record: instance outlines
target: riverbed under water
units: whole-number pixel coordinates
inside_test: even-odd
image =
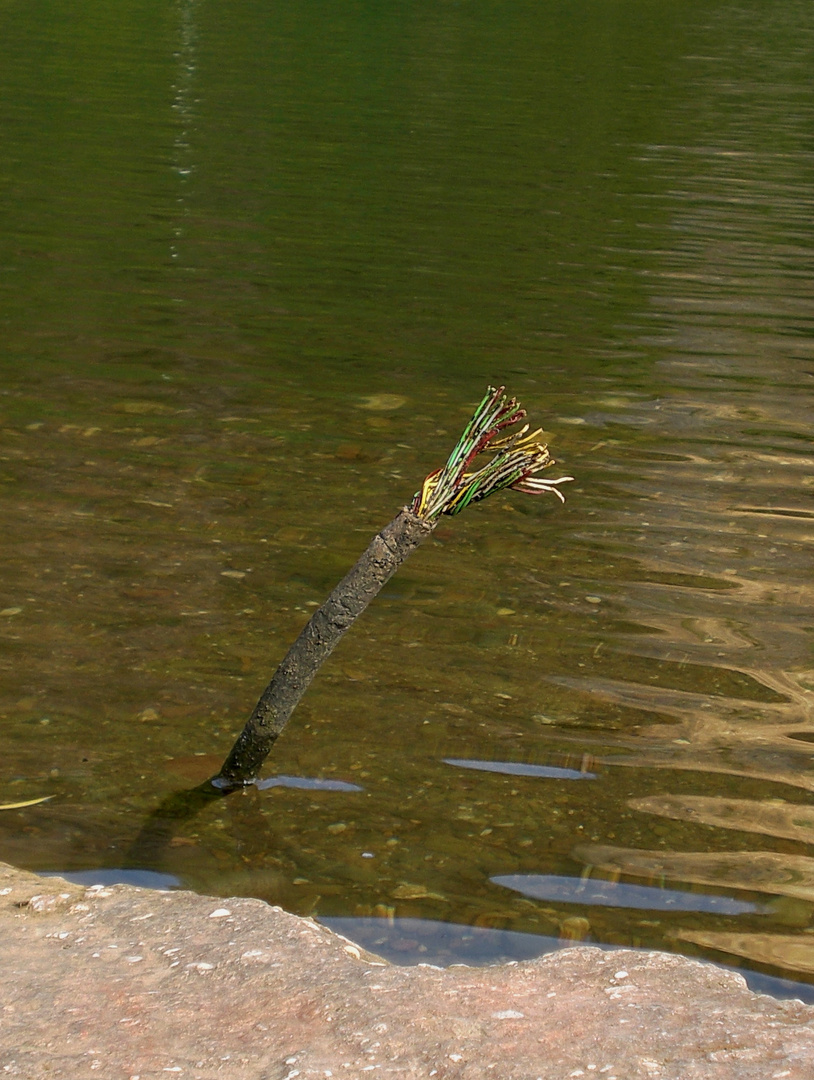
[[[142,871],[202,892],[250,895],[331,921],[375,944],[378,924],[403,958],[462,955],[437,941],[438,924],[501,932],[493,957],[527,939],[664,948],[802,982],[814,982],[814,576],[814,277],[813,9],[810,4],[713,3],[453,2],[386,7],[319,0],[304,10],[127,0],[115,9],[87,0],[79,17],[7,4],[0,258],[0,805],[49,796],[42,804],[0,811],[0,859],[44,871]],[[183,797],[215,772],[289,643],[362,550],[446,456],[487,384],[506,384],[544,430],[567,484],[567,503],[508,492],[443,522],[346,636],[294,714],[255,789],[214,801]]]

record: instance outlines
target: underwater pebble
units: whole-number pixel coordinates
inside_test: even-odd
[[[585,940],[591,934],[591,927],[589,921],[583,917],[575,916],[564,919],[560,924],[559,930],[561,939],[577,941]]]
[[[405,883],[392,890],[390,895],[396,899],[434,899],[443,900],[445,899],[440,893],[431,892],[423,885],[418,885]]]
[[[400,395],[382,393],[368,396],[362,399],[358,407],[371,411],[390,411],[398,409],[406,403],[407,399]]]
[[[174,411],[172,407],[161,402],[143,399],[124,399],[117,402],[112,405],[112,411],[129,415],[152,414],[163,414],[170,413]],[[70,428],[75,425],[65,425]]]

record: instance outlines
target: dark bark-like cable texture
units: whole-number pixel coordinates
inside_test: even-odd
[[[221,791],[228,792],[253,783],[259,769],[317,671],[333,650],[343,635],[404,561],[433,531],[436,522],[427,522],[405,507],[372,541],[354,566],[332,592],[301,632],[265,689],[218,775],[212,779],[212,784]]]
[[[526,414],[515,399],[506,399],[501,388],[489,388],[444,466],[427,475],[411,506],[405,508],[375,537],[358,561],[309,621],[278,668],[233,747],[219,774],[210,783],[224,794],[252,783],[275,741],[318,670],[343,635],[410,553],[431,534],[441,514],[453,515],[494,492],[510,488],[532,494],[552,493],[565,502],[558,486],[573,478],[565,477],[549,481],[535,475],[553,463],[539,429],[529,434],[527,424],[511,435],[498,437],[499,433],[523,420]],[[477,456],[486,454],[490,459],[479,468],[471,468]]]

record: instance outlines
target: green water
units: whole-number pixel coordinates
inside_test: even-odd
[[[51,795],[42,805],[0,812],[0,858],[42,870],[138,867],[173,874],[193,889],[260,896],[295,911],[327,916],[403,916],[682,951],[806,980],[814,973],[814,834],[813,491],[814,12],[810,4],[605,2],[313,3],[301,9],[192,0],[21,4],[4,5],[0,102],[0,721],[3,735],[0,804]],[[487,382],[506,383],[544,428],[560,467],[575,476],[564,509],[552,497],[498,496],[443,525],[388,586],[323,669],[276,747],[265,774],[347,781],[360,791],[265,787],[181,813],[177,797],[212,775],[296,632],[368,542],[444,458]],[[682,893],[683,907],[635,907],[625,884]],[[453,761],[546,765],[551,776],[471,769]],[[611,890],[605,898],[570,885],[584,873]]]

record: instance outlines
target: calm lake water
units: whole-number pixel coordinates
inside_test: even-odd
[[[193,0],[28,5],[13,0],[2,11],[0,235],[0,805],[50,795],[43,804],[0,812],[0,858],[43,871],[132,870],[217,894],[248,894],[348,926],[402,928],[396,951],[414,959],[440,924],[502,931],[506,941],[584,941],[670,949],[800,981],[814,981],[814,575],[814,8],[811,3],[475,0],[386,5],[315,0],[307,8]],[[502,494],[442,524],[345,638],[294,715],[255,790],[198,805],[182,797],[215,772],[290,641],[375,533],[444,459],[487,383],[506,383],[544,430],[568,484],[568,502]]]

